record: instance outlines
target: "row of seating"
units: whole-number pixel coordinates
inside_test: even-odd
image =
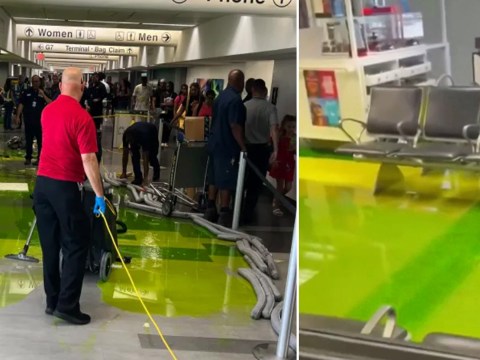
[[[406,330],[397,326],[395,310],[390,306],[384,306],[377,311],[368,322],[314,315],[300,314],[299,319],[300,360],[319,359],[365,359],[390,360],[394,359],[425,360],[467,360],[480,358],[480,339],[466,337],[442,333],[436,333],[428,334],[421,343],[410,342],[410,336]],[[386,324],[382,325],[384,319]]]
[[[344,145],[336,149],[336,153],[353,155],[357,159],[406,164],[414,166],[422,166],[434,163],[448,167],[448,165],[465,165],[480,162],[480,87],[395,87],[372,87],[370,109],[366,123],[352,119],[346,119],[342,120],[340,127],[354,143]],[[362,134],[366,132],[373,140],[364,142],[351,136],[344,126],[349,122],[355,122],[364,127]]]

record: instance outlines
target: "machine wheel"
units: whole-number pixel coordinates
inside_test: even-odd
[[[165,202],[162,205],[162,214],[166,216],[168,216],[172,215],[173,209],[172,203],[171,203],[169,198],[167,198]]]
[[[106,282],[108,279],[110,275],[112,267],[113,259],[111,252],[104,252],[102,255],[99,272],[100,280],[104,282]]]

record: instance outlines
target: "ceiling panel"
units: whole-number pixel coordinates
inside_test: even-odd
[[[224,15],[216,13],[200,13],[157,10],[148,10],[124,9],[112,10],[111,8],[105,9],[100,8],[90,9],[78,6],[43,6],[33,2],[30,6],[20,5],[4,5],[3,9],[19,23],[51,25],[65,25],[64,20],[92,21],[109,22],[105,24],[97,23],[96,24],[84,23],[85,26],[108,27],[130,27],[151,28],[151,26],[136,25],[130,24],[118,24],[118,22],[155,23],[196,25]],[[56,24],[48,19],[62,20],[62,22]],[[28,20],[18,19],[19,18],[28,18]],[[38,19],[36,22],[29,19]],[[174,27],[178,30],[182,27]]]

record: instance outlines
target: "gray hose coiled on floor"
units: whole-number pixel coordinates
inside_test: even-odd
[[[283,308],[283,301],[279,302],[272,312],[271,317],[271,321],[272,327],[276,334],[279,335],[281,328],[281,316]],[[291,334],[289,338],[289,347],[295,351],[296,351],[296,346],[297,342],[295,334]]]
[[[140,210],[157,213],[158,214],[163,215],[162,210],[148,205],[142,204],[141,204],[129,201],[125,201],[125,205],[128,207]]]
[[[127,185],[127,189],[131,192],[134,197],[135,202],[138,203],[142,203],[143,201],[143,194],[140,194],[138,193],[136,188],[132,185]]]
[[[238,269],[238,273],[248,281],[253,287],[257,297],[257,302],[255,306],[251,312],[251,318],[257,320],[262,316],[262,312],[265,306],[266,302],[266,295],[258,277],[255,274],[253,270],[245,268]]]
[[[244,243],[248,241],[243,240],[245,241],[238,241],[236,242],[238,250],[244,255],[247,255],[253,262],[257,268],[261,271],[265,273],[268,273],[268,267],[260,256],[259,254],[252,250],[249,246]]]
[[[266,263],[268,268],[268,272],[273,279],[277,280],[280,278],[278,270],[273,258],[272,254],[268,254],[266,257]]]

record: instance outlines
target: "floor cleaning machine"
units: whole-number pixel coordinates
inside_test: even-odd
[[[106,228],[102,218],[97,218],[93,213],[93,209],[95,202],[95,194],[91,186],[88,181],[84,183],[83,203],[85,210],[88,215],[91,231],[91,245],[89,249],[89,254],[87,259],[86,268],[93,273],[99,274],[100,280],[107,281],[110,275],[112,266],[114,260],[121,261],[114,255],[115,250],[109,233]],[[127,228],[125,224],[117,219],[117,210],[112,206],[108,206],[105,215],[116,244],[118,245],[117,234],[126,232]],[[21,252],[17,254],[10,254],[6,255],[6,259],[38,263],[40,260],[27,255],[36,225],[36,217],[35,217],[30,228],[26,242]],[[105,196],[111,205],[113,202],[113,190],[109,184],[105,184]],[[61,272],[63,265],[63,257],[60,251],[60,262],[59,266]],[[130,263],[132,258],[124,257],[125,263]],[[121,228],[116,228],[118,224]]]

